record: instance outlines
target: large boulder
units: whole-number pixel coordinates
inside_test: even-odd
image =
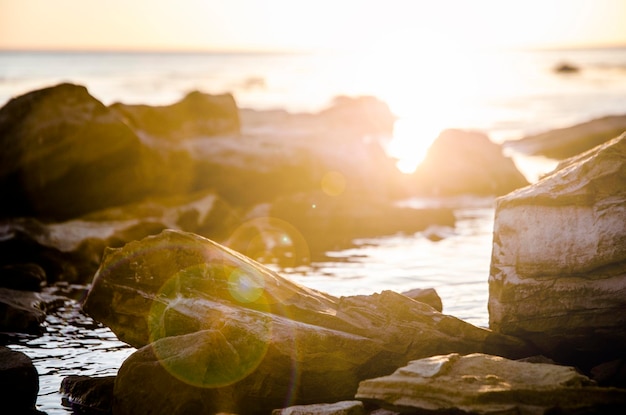
[[[143,412],[166,413],[183,405],[197,405],[205,411],[253,413],[284,407],[287,399],[294,404],[329,402],[351,399],[360,380],[389,373],[409,360],[435,354],[483,352],[513,357],[535,354],[534,350],[515,338],[500,335],[442,314],[427,305],[389,291],[369,296],[336,297],[297,285],[244,256],[207,239],[188,233],[165,231],[161,234],[127,244],[122,249],[107,250],[84,305],[84,310],[95,319],[109,326],[119,339],[141,349],[123,364],[116,382],[115,392],[118,414]]]
[[[388,376],[366,380],[360,383],[356,397],[367,402],[373,402],[390,409],[405,413],[434,414],[516,414],[621,414],[626,408],[626,389],[598,387],[594,382],[571,367],[542,363],[521,362],[478,353],[464,356],[455,353],[430,357],[413,361]]]
[[[85,87],[69,84],[62,84],[35,91],[10,100],[0,111],[0,193],[4,202],[0,205],[0,216],[34,216],[50,219],[62,220],[103,208],[136,201],[146,194],[152,186],[143,158],[144,148],[136,134],[110,110],[89,94]]]
[[[132,128],[139,134],[171,140],[182,140],[195,137],[224,135],[238,135],[240,131],[240,126],[238,110],[234,97],[230,94],[212,95],[193,90],[178,102],[166,106],[134,105],[119,103],[111,104],[110,109],[117,113]]]
[[[489,288],[489,312],[490,326],[494,331],[514,335],[531,341],[547,356],[558,362],[563,362],[588,369],[597,363],[626,357],[626,212],[626,133],[561,165],[557,170],[534,185],[519,190],[499,199],[496,208]]]
[[[503,195],[518,188],[528,185],[527,181],[517,168],[511,158],[503,156],[501,146],[492,142],[484,133],[450,129],[442,132],[433,143],[429,149],[425,158],[413,174],[413,180],[418,193],[437,196],[446,196],[467,194],[484,195]]]
[[[537,134],[528,136],[518,140],[504,142],[504,146],[529,155],[541,155],[555,159],[564,159],[582,153],[608,141],[626,131],[626,115],[613,115],[595,119],[568,127],[555,129]]]

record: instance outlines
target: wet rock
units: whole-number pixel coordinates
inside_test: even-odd
[[[610,140],[626,131],[626,115],[614,115],[599,118],[586,122],[525,137],[521,139],[504,143],[505,147],[530,155],[541,155],[555,159],[563,159],[577,155],[593,148]]]
[[[417,288],[401,293],[404,295],[412,299],[429,305],[439,312],[443,312],[443,306],[442,301],[435,289],[431,288],[421,289]]]
[[[390,291],[372,295],[337,298],[293,283],[248,258],[211,241],[189,233],[165,231],[160,234],[127,244],[121,249],[107,250],[84,305],[84,310],[96,320],[108,325],[119,339],[141,349],[124,363],[116,381],[115,394],[120,413],[137,413],[138,409],[160,411],[161,405],[175,411],[181,405],[200,405],[204,411],[266,411],[283,406],[286,399],[297,405],[351,399],[360,380],[389,373],[410,359],[455,351],[466,353],[478,351],[516,357],[536,354],[516,338],[503,336],[439,313],[431,307]],[[143,392],[139,394],[134,385],[141,385]]]
[[[64,378],[61,383],[60,390],[63,396],[63,405],[72,409],[73,413],[80,414],[102,415],[111,414],[115,376],[99,377],[82,376],[72,375]]]
[[[444,130],[430,147],[424,160],[412,175],[416,191],[421,194],[437,196],[449,196],[466,194],[483,195],[503,195],[528,184],[511,159],[503,155],[501,146],[493,143],[484,133],[458,130]]]
[[[42,329],[41,324],[45,319],[46,313],[55,309],[63,305],[64,301],[61,297],[39,293],[24,291],[19,291],[0,287],[0,332],[10,332],[36,334],[42,334]]]
[[[29,263],[28,268],[43,270],[49,284],[61,281],[72,283],[89,283],[99,265],[105,247],[119,247],[130,241],[158,233],[167,228],[190,231],[220,240],[226,240],[239,223],[238,215],[213,192],[201,192],[186,196],[148,199],[144,202],[94,212],[77,219],[54,223],[43,223],[34,218],[18,218],[6,220],[0,223],[0,264],[6,264],[0,271],[0,277],[4,269],[24,269],[23,263]]]
[[[26,291],[40,291],[42,287],[46,284],[47,279],[45,270],[37,264],[33,263],[19,263],[1,266],[0,267],[0,286],[2,287]]]
[[[34,91],[13,99],[0,109],[0,145],[3,150],[0,154],[0,193],[4,202],[0,205],[0,216],[32,216],[56,220],[63,220],[103,208],[127,203],[141,199],[152,186],[144,164],[144,148],[136,135],[111,111],[88,93],[84,87],[70,84],[61,84],[56,86]]]
[[[202,136],[212,136],[224,134],[231,135],[240,133],[240,126],[238,110],[234,97],[230,94],[212,95],[193,90],[181,100],[173,104],[164,106],[132,105],[118,103],[111,105],[110,109],[117,113],[132,129],[138,133],[171,140],[182,140]]]
[[[12,350],[4,346],[0,346],[0,400],[3,413],[21,415],[27,415],[43,414],[37,410],[35,406],[39,389],[39,375],[30,358],[22,352]]]
[[[366,413],[362,401],[342,401],[337,403],[321,404],[305,405],[291,406],[286,408],[273,410],[271,415],[365,415]]]
[[[510,194],[498,200],[495,214],[494,241],[489,282],[489,303],[490,327],[495,331],[521,337],[534,343],[544,355],[558,362],[574,365],[586,370],[602,362],[625,357],[626,341],[626,265],[626,134],[561,164],[560,169],[533,185]]]
[[[457,354],[435,356],[411,362],[389,376],[367,380],[360,383],[356,398],[403,412],[426,414],[455,413],[488,414],[618,414],[626,409],[626,390],[600,387],[572,367],[535,363],[516,362],[499,357],[481,354],[462,356]]]

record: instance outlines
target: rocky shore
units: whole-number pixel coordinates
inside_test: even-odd
[[[530,186],[508,157],[482,133],[456,130],[442,131],[420,168],[410,176],[399,172],[380,144],[392,134],[394,117],[385,104],[372,97],[340,98],[328,109],[314,115],[240,109],[232,96],[194,92],[169,107],[101,103],[80,85],[62,84],[14,98],[0,109],[0,316],[0,332],[40,335],[45,314],[75,299],[58,287],[84,283],[90,287],[83,311],[112,330],[120,340],[136,348],[114,377],[70,376],[59,386],[75,413],[152,414],[232,413],[237,414],[364,414],[368,413],[585,414],[622,413],[626,405],[626,319],[626,135],[612,134],[591,149],[561,162],[557,170]],[[354,238],[423,230],[432,225],[455,225],[451,209],[398,207],[397,201],[412,196],[437,197],[467,194],[498,196],[489,282],[490,329],[480,328],[441,312],[441,301],[430,290],[402,294],[386,291],[368,296],[336,297],[295,284],[262,264],[298,265],[323,256],[328,249],[349,246]],[[28,358],[10,349],[11,335],[4,335],[0,364],[4,405],[15,413],[36,413],[37,375]],[[567,132],[583,143],[588,125]]]

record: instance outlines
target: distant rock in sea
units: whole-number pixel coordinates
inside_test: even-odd
[[[563,128],[556,129],[522,138],[518,140],[507,141],[503,144],[505,148],[509,148],[528,155],[541,155],[549,158],[558,159],[569,158],[595,147],[623,133],[626,129],[626,115],[614,115],[599,118],[586,122]]]

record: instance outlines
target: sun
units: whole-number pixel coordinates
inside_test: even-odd
[[[366,50],[361,50],[358,55],[359,62],[358,81],[363,89],[368,90],[387,103],[392,111],[398,118],[395,125],[393,137],[386,147],[389,156],[398,160],[397,166],[403,173],[412,173],[424,158],[429,147],[442,130],[453,127],[475,86],[472,82],[464,82],[468,75],[459,76],[459,62],[466,60],[466,52],[457,44],[452,44],[449,38],[444,38],[424,40],[424,34],[416,30],[395,30],[382,37]]]

